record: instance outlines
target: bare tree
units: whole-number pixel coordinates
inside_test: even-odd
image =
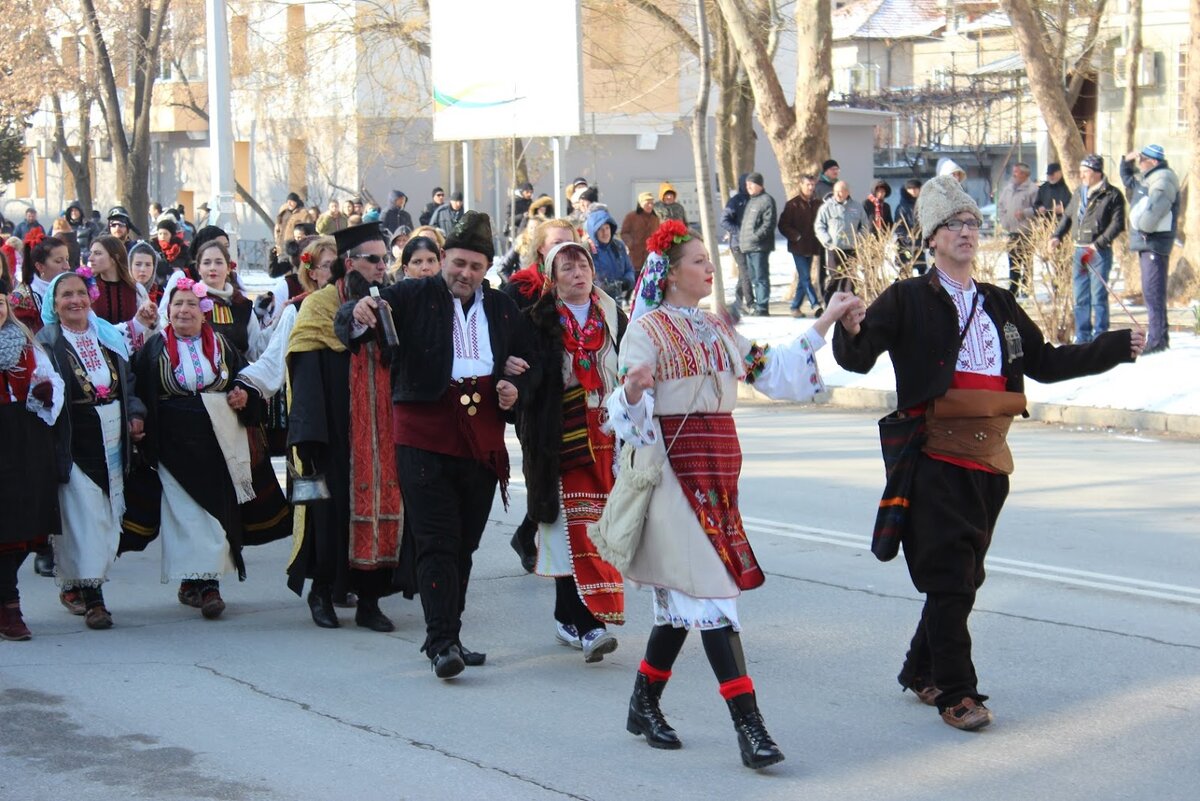
[[[1200,143],[1200,0],[1190,0],[1189,7],[1190,33],[1188,56],[1189,61],[1187,75],[1185,99],[1188,130],[1187,135],[1192,155],[1187,178],[1189,201],[1187,205],[1184,230],[1185,236],[1185,254],[1193,269],[1200,270],[1200,188]]]
[[[789,104],[770,58],[767,43],[753,33],[751,17],[740,0],[717,0],[731,39],[741,54],[744,67],[754,94],[756,111],[776,155],[786,192],[790,197],[798,192],[800,179],[805,173],[812,172],[829,153],[828,128],[828,96],[831,85],[831,50],[832,30],[829,0],[797,0],[795,15],[797,34],[797,74],[795,104]]]
[[[696,0],[696,14],[697,38],[700,45],[700,82],[696,104],[693,113],[692,140],[702,236],[710,253],[716,253],[718,242],[713,221],[712,196],[709,182],[710,170],[709,166],[707,132],[708,103],[711,86],[710,46],[705,0]],[[724,309],[723,271],[717,269],[714,273],[714,302],[717,309]]]

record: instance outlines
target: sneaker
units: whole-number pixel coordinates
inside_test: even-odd
[[[577,630],[575,626],[571,624],[565,624],[555,621],[556,628],[555,635],[558,642],[564,645],[578,649],[583,647]]]
[[[79,616],[85,615],[86,611],[86,606],[83,600],[81,591],[77,588],[69,588],[61,591],[59,596],[60,602],[71,614]]]
[[[947,708],[940,713],[944,722],[951,726],[961,730],[971,731],[983,728],[993,722],[993,713],[982,704],[971,697],[966,697],[955,706]]]
[[[605,628],[596,628],[584,634],[580,639],[585,661],[591,663],[602,661],[604,655],[615,651],[618,646],[617,638]]]

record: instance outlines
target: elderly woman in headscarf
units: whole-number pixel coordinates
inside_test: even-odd
[[[715,268],[699,235],[677,220],[665,220],[647,244],[649,254],[637,289],[628,332],[622,343],[620,363],[625,375],[623,386],[609,395],[607,407],[618,437],[636,449],[637,467],[645,469],[645,459],[662,464],[662,478],[653,490],[640,543],[625,574],[632,582],[653,587],[654,623],[629,704],[627,731],[644,736],[653,748],[679,749],[680,739],[664,718],[658,702],[689,631],[699,629],[707,656],[733,720],[744,765],[757,770],[784,759],[765,727],[742,649],[736,596],[761,585],[765,579],[743,527],[738,495],[741,453],[733,417],[739,380],[773,398],[805,401],[824,389],[814,357],[833,321],[862,303],[847,293],[835,293],[814,326],[790,343],[776,348],[755,345],[736,332],[728,320],[698,308],[701,300],[711,294]]]
[[[97,291],[93,281],[72,271],[55,276],[47,288],[42,308],[43,328],[35,338],[50,354],[65,387],[68,413],[60,415],[55,425],[55,458],[62,532],[52,537],[61,602],[73,614],[83,615],[89,629],[108,629],[113,623],[100,589],[117,554],[124,507],[124,480],[129,468],[132,444],[143,438],[145,407],[135,393],[126,337],[119,328],[96,316],[90,306]]]
[[[618,641],[605,625],[624,623],[623,579],[618,571],[600,558],[586,528],[598,520],[614,483],[614,435],[602,430],[604,397],[618,384],[617,352],[628,321],[613,299],[594,285],[596,271],[588,247],[572,241],[555,245],[545,256],[546,283],[541,297],[527,311],[535,345],[534,367],[518,410],[529,518],[538,525],[537,574],[556,579],[556,638],[562,644],[582,650],[585,662],[596,662],[617,648]]]
[[[18,572],[28,553],[41,549],[56,526],[56,498],[57,484],[54,457],[53,426],[63,408],[64,384],[44,350],[34,342],[28,329],[16,319],[7,296],[0,294],[0,438],[5,444],[0,450],[0,507],[5,509],[5,524],[0,529],[0,640],[28,640],[31,635],[23,620],[17,583]]]

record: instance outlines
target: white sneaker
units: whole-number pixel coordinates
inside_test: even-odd
[[[581,645],[584,655],[585,662],[592,663],[601,661],[604,655],[615,651],[618,646],[617,638],[605,628],[595,628],[583,635],[581,639]]]
[[[555,635],[558,642],[564,645],[578,649],[583,647],[576,628],[573,624],[564,624],[556,621],[556,630]]]

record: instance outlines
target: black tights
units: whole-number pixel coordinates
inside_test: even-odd
[[[19,595],[17,583],[17,574],[27,555],[25,551],[11,551],[0,554],[0,604],[19,600]]]
[[[723,683],[746,675],[745,661],[739,633],[728,627],[704,630],[700,633],[704,649],[718,682]],[[688,629],[664,624],[653,627],[648,641],[644,659],[653,668],[666,672],[670,671],[687,637]]]
[[[555,577],[556,595],[554,617],[558,623],[575,625],[579,637],[596,628],[605,628],[604,624],[595,618],[580,597],[575,580],[572,576]]]

